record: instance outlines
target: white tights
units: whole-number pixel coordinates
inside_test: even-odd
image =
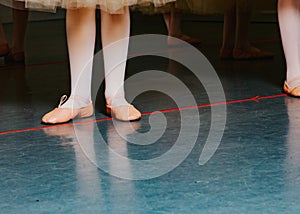
[[[64,108],[79,108],[84,107],[91,103],[91,83],[93,59],[96,33],[95,18],[95,8],[79,8],[81,9],[67,10],[66,22],[67,34],[67,38],[71,76],[71,99],[69,99],[61,106]],[[101,21],[102,43],[104,54],[105,80],[106,85],[105,92],[106,99],[111,101],[113,105],[128,105],[124,94],[124,79],[128,48],[130,24],[129,12],[128,7],[123,14],[114,15],[101,11]],[[122,42],[116,43],[119,45],[110,45],[121,40]]]
[[[281,34],[283,47],[285,55],[286,60],[287,72],[287,82],[290,87],[294,87],[293,84],[293,80],[300,77],[300,19],[300,0],[278,0],[278,15]]]

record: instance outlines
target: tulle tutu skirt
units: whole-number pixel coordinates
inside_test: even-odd
[[[170,2],[173,2],[177,0],[0,0],[0,4],[1,4],[18,9],[22,9],[26,8],[35,10],[46,11],[55,11],[57,7],[61,8],[70,9],[85,8],[89,7],[98,8],[107,12],[114,14],[122,13],[124,11],[124,7],[136,5],[141,5],[144,7],[148,6],[157,7],[161,7]]]

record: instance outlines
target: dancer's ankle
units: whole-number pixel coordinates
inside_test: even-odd
[[[118,97],[114,96],[116,97],[106,97],[106,104],[109,106],[114,107],[121,106],[125,106],[130,105],[127,101],[124,96]]]
[[[75,95],[71,95],[67,100],[60,105],[60,108],[71,108],[76,109],[85,107],[91,104],[92,103],[91,99],[82,97],[82,96]]]

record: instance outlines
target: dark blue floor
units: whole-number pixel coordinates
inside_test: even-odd
[[[202,45],[196,47],[208,58],[220,77],[227,101],[210,106],[208,97],[202,85],[189,70],[176,63],[154,57],[130,60],[128,66],[128,76],[133,75],[143,69],[157,69],[173,75],[186,85],[194,97],[196,105],[185,104],[191,108],[184,109],[165,94],[153,91],[143,93],[134,100],[135,105],[145,114],[141,120],[130,124],[110,120],[102,113],[103,103],[101,96],[101,88],[97,97],[95,117],[83,120],[77,120],[66,125],[48,126],[40,124],[41,116],[56,105],[60,96],[69,92],[69,79],[63,20],[43,23],[39,22],[31,23],[28,31],[26,67],[0,67],[0,213],[255,213],[300,213],[300,183],[300,100],[282,95],[282,84],[284,80],[284,61],[276,23],[257,23],[251,25],[251,39],[256,41],[256,46],[273,51],[277,54],[274,59],[253,61],[221,61],[218,56],[221,34],[222,24],[210,22],[186,22],[184,26],[193,35],[202,39]],[[212,123],[212,115],[213,109],[226,107],[226,122],[223,137],[214,154],[205,164],[199,164],[199,159],[203,152],[214,147],[207,147],[207,140]],[[143,27],[136,20],[133,34],[143,33]],[[163,33],[163,25],[158,21],[158,27],[153,27],[153,33]],[[175,152],[165,158],[163,162],[155,161],[171,151]],[[186,95],[180,91],[176,91],[184,101]],[[164,109],[163,115],[150,113]],[[183,118],[185,122],[185,132],[181,133]],[[200,119],[200,127],[194,119]],[[145,79],[141,84],[146,84],[149,80]],[[180,136],[181,142],[175,143]],[[12,27],[7,25],[7,32]]]

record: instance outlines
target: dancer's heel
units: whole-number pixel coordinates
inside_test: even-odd
[[[94,110],[93,106],[91,102],[85,107],[79,108],[62,108],[61,105],[67,100],[67,96],[63,95],[61,98],[59,106],[46,114],[42,117],[42,123],[49,124],[57,124],[69,122],[71,120],[77,118],[84,118],[92,116],[94,112]],[[72,97],[68,98],[72,100]]]

